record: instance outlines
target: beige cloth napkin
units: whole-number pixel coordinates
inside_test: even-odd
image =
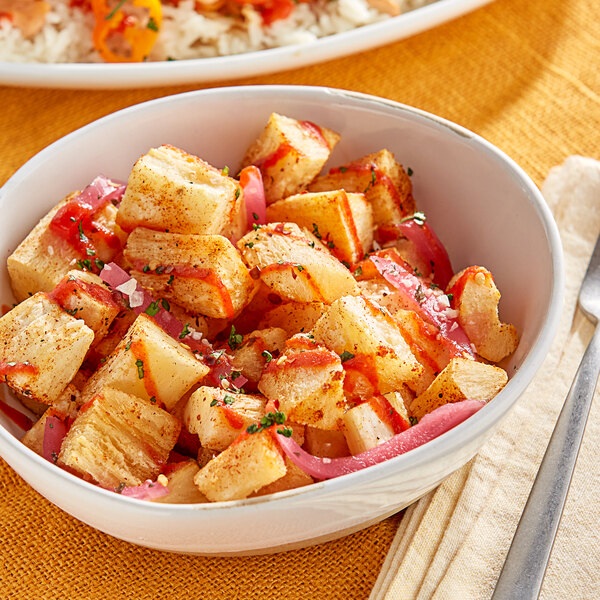
[[[535,379],[501,428],[484,446],[476,457],[432,492],[407,509],[369,600],[484,600],[490,597],[557,417],[593,329],[577,307],[578,291],[600,228],[600,161],[575,156],[567,159],[564,164],[551,170],[542,190],[560,229],[565,255],[566,279],[565,305],[558,332],[551,349]],[[600,596],[600,421],[600,394],[597,390],[568,498],[540,598],[544,600],[598,600]]]

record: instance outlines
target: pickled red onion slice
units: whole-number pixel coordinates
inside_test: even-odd
[[[161,484],[147,479],[144,483],[138,486],[127,486],[121,491],[121,495],[142,500],[150,500],[163,497],[169,494],[169,489]]]
[[[243,197],[245,202],[247,217],[247,222],[250,227],[253,223],[262,224],[266,223],[266,204],[265,195],[261,171],[257,167],[252,165],[244,168],[240,173],[239,181],[243,191]]]
[[[339,458],[324,458],[313,456],[305,451],[290,437],[279,434],[276,439],[282,449],[289,459],[301,469],[313,477],[320,480],[328,479],[351,473],[382,462],[405,453],[424,444],[437,437],[461,423],[484,406],[485,402],[471,399],[453,403],[445,404],[424,416],[419,423],[402,432],[380,445],[357,455]]]
[[[381,275],[394,287],[401,292],[409,302],[413,311],[427,321],[438,327],[443,339],[448,342],[452,355],[459,356],[466,352],[471,358],[475,356],[470,340],[454,316],[449,316],[447,311],[451,311],[449,304],[444,304],[431,288],[399,264],[389,259],[373,255],[369,257]]]

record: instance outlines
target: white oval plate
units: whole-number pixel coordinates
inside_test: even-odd
[[[74,63],[64,64],[14,63],[0,62],[0,84],[8,85],[65,88],[110,89],[159,86],[217,81],[258,75],[296,68],[345,56],[387,44],[416,34],[467,13],[492,1],[490,0],[439,0],[432,4],[390,19],[319,39],[314,42],[221,57],[162,62],[117,64]]]

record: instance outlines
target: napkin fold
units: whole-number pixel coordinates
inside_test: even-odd
[[[402,520],[369,600],[483,600],[490,597],[563,402],[594,328],[577,307],[578,291],[600,229],[600,161],[572,155],[562,165],[551,170],[541,190],[556,219],[564,248],[566,276],[565,303],[557,335],[539,372],[502,426],[484,446],[478,455],[429,494],[408,508]],[[600,537],[597,532],[600,505],[600,404],[597,390],[562,520],[540,596],[540,600],[561,599],[596,600],[600,595]]]

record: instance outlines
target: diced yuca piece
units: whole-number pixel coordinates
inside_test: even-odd
[[[344,373],[339,356],[323,347],[314,344],[313,347],[301,348],[290,348],[279,358],[270,362],[265,369],[259,383],[259,390],[268,398],[274,401],[279,401],[279,409],[291,420],[304,424],[317,426],[322,429],[342,429],[342,417],[347,407],[343,391]]]
[[[491,273],[483,267],[470,267],[455,275],[448,288],[454,297],[454,305],[459,312],[458,321],[474,346],[479,355],[489,361],[497,362],[514,352],[518,343],[518,335],[513,325],[500,322],[498,314],[498,306],[500,299],[500,293],[495,284]]]
[[[172,146],[164,145],[157,148],[152,148],[136,162],[130,174],[125,194],[119,207],[117,221],[122,228],[129,232],[140,226],[163,231],[188,234],[229,234],[238,215],[240,190],[239,183],[199,158]]]
[[[46,294],[40,292],[20,303],[0,319],[0,366],[2,379],[17,392],[45,404],[51,404],[56,401],[79,369],[94,338],[93,332],[84,322],[69,315],[54,301]]]
[[[183,415],[183,423],[189,432],[197,434],[202,447],[218,451],[225,450],[250,424],[258,424],[265,413],[266,400],[260,396],[229,393],[223,389],[208,387],[201,387],[192,394],[187,403]]]
[[[255,492],[252,496],[261,496],[297,488],[312,484],[314,481],[311,476],[306,473],[286,457],[285,456],[286,473],[284,476],[270,484],[267,485]]]
[[[262,281],[275,292],[284,298],[300,302],[321,302],[330,303],[341,296],[357,294],[358,290],[356,282],[346,267],[303,233],[295,223],[281,223],[264,225],[246,235],[237,244],[242,252],[244,259],[251,268],[257,267]]]
[[[470,399],[488,401],[494,397],[505,385],[508,379],[506,372],[500,368],[468,359],[460,358],[453,358],[448,365],[438,376],[425,392],[416,397],[410,406],[410,414],[419,419],[428,413],[445,404]]]
[[[141,485],[146,479],[154,479],[176,443],[180,428],[179,421],[167,412],[147,401],[111,388],[105,388],[89,402],[83,406],[63,442],[58,459],[59,466],[70,468],[85,477],[89,477],[104,487],[115,488],[124,483],[128,486]]]
[[[415,204],[412,194],[412,184],[410,178],[399,163],[395,159],[392,153],[384,149],[377,153],[371,154],[342,166],[330,170],[329,174],[317,178],[309,187],[310,192],[344,189],[348,192],[362,192],[373,206],[373,220],[376,226],[399,222],[403,217],[413,214],[415,210]]]
[[[271,327],[281,328],[290,336],[297,333],[310,331],[316,322],[328,309],[328,305],[321,302],[300,303],[294,302],[290,302],[273,308],[267,312],[259,323],[259,329]]]
[[[324,430],[311,426],[307,426],[305,432],[305,442],[304,446],[307,452],[315,456],[329,458],[336,458],[350,455],[350,451],[347,444],[344,432],[341,430]]]
[[[158,476],[158,484],[165,483],[169,490],[168,495],[159,497],[152,500],[153,502],[162,503],[181,504],[206,503],[207,499],[198,489],[194,483],[194,477],[199,472],[199,467],[195,460],[179,463],[172,465],[170,469],[166,474],[162,474]],[[164,476],[165,481],[161,481]]]
[[[371,247],[373,239],[372,207],[362,194],[347,193],[343,190],[298,194],[278,201],[267,208],[267,220],[278,222],[293,222],[311,231],[332,249],[332,253],[340,260],[350,263],[357,263]]]
[[[242,434],[225,450],[205,465],[195,477],[194,481],[200,491],[211,501],[224,501],[242,499],[263,487],[283,477],[286,473],[286,467],[284,459],[269,430],[264,430],[254,434]]]
[[[243,162],[243,166],[254,164],[260,168],[263,179],[267,204],[304,190],[319,172],[328,159],[332,150],[339,140],[340,136],[331,130],[306,121],[299,121],[288,117],[273,113],[263,131],[254,143],[247,149]]]
[[[414,399],[414,394],[409,390],[407,386],[403,386],[398,390],[384,395],[384,397],[391,406],[397,415],[399,419],[403,420],[407,428],[410,424],[410,417],[408,412],[408,408]]]
[[[140,227],[134,230],[129,237],[124,255],[133,268],[131,274],[140,284],[153,290],[156,294],[173,301],[193,313],[199,313],[211,317],[231,319],[240,312],[251,299],[257,285],[251,277],[238,252],[228,239],[219,235],[189,235],[159,232]]]
[[[45,411],[31,429],[27,431],[22,439],[22,443],[41,456],[43,456],[43,444],[46,425],[46,419],[51,416],[56,417],[64,421],[69,418],[74,419],[77,415],[79,393],[71,384],[66,387],[60,398],[51,406],[41,404],[38,406],[44,406]]]
[[[69,272],[53,290],[50,295],[70,314],[83,321],[95,334],[94,343],[98,342],[107,335],[111,324],[121,309],[113,298],[110,290],[100,277],[90,272],[74,270]]]
[[[51,229],[51,223],[57,212],[69,202],[79,196],[79,192],[74,192],[66,197],[43,217],[16,249],[7,260],[7,267],[11,280],[11,286],[18,302],[39,291],[50,292],[73,267],[76,261],[91,258],[75,248]],[[111,260],[124,242],[125,234],[115,225],[116,209],[112,204],[108,203],[95,214],[94,219],[104,230],[114,234],[119,241],[118,249],[104,245],[102,236],[92,236],[91,240],[97,252],[96,257],[107,262]],[[73,221],[73,227],[78,231],[78,223]]]
[[[232,363],[235,369],[242,372],[254,389],[262,374],[265,364],[285,349],[285,342],[289,336],[284,329],[276,328],[268,328],[260,330],[256,330],[244,336],[240,344],[233,342],[233,344],[230,336],[229,346],[235,348],[229,353],[233,358]],[[245,388],[248,389],[248,384],[245,384]]]
[[[347,359],[366,356],[372,359],[379,393],[383,394],[398,389],[403,383],[415,380],[424,370],[413,354],[394,319],[381,307],[361,297],[347,296],[334,302],[327,313],[317,321],[312,330],[315,339],[340,355],[345,354]]]
[[[353,455],[358,454],[375,447],[391,439],[395,434],[394,427],[392,421],[386,417],[383,406],[379,406],[377,397],[371,400],[353,407],[344,414],[345,433],[348,446]]]
[[[423,371],[418,379],[408,384],[417,395],[426,390],[436,377],[448,364],[450,357],[448,345],[441,341],[437,328],[427,323],[413,311],[400,309],[396,312],[394,316],[412,351],[423,367]]]
[[[144,399],[163,403],[169,411],[190,387],[201,379],[209,372],[209,368],[199,361],[192,352],[185,348],[171,337],[146,314],[140,314],[125,336],[108,358],[90,378],[82,390],[81,402],[87,402],[105,386],[109,386]]]
[[[360,290],[361,296],[387,309],[392,314],[402,309],[410,309],[411,305],[405,294],[402,293],[382,278],[375,278],[358,281],[358,285]]]

